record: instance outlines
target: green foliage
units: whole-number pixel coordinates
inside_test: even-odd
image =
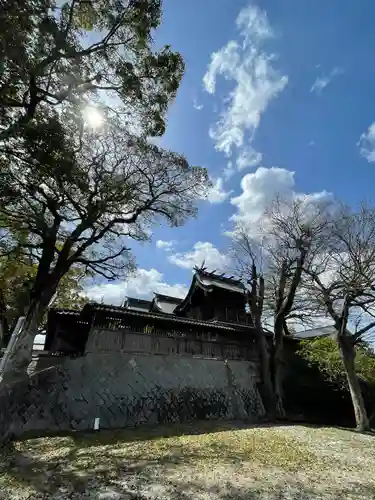
[[[338,385],[342,388],[347,388],[346,375],[337,343],[335,340],[329,337],[323,337],[312,340],[308,340],[302,341],[298,354],[307,361],[311,365],[318,367],[326,379]],[[361,343],[356,348],[356,370],[359,377],[362,381],[370,385],[375,385],[375,353],[365,343]]]
[[[5,0],[1,2],[0,25],[0,140],[8,144],[16,138],[23,137],[26,129],[39,123],[40,116],[49,116],[55,112],[79,115],[86,104],[91,101],[100,104],[105,108],[116,107],[116,112],[129,126],[138,127],[139,131],[148,135],[161,135],[165,129],[165,115],[169,103],[174,98],[184,71],[183,58],[167,46],[156,52],[153,48],[152,32],[159,26],[161,18],[161,0],[72,0],[61,2],[50,0]]]
[[[89,300],[84,291],[84,284],[85,280],[88,276],[82,269],[76,268],[71,268],[62,278],[58,285],[56,298],[53,304],[53,307],[70,309],[81,309]]]
[[[36,264],[27,264],[16,258],[0,258],[0,286],[1,294],[5,303],[5,316],[10,329],[18,317],[24,314],[29,304],[31,291],[34,284],[38,268]],[[76,267],[71,269],[61,280],[58,286],[56,298],[54,302],[54,307],[59,307],[73,309],[80,309],[88,300],[84,293],[84,279],[87,277],[80,268]]]

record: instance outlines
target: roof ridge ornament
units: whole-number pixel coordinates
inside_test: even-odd
[[[207,272],[207,267],[205,265],[205,260],[204,258],[201,265],[199,268],[196,264],[193,268],[194,271],[198,273],[202,273],[209,274],[211,273],[208,271]],[[217,270],[213,271],[214,272]]]

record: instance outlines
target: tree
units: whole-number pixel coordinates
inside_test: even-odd
[[[240,275],[245,278],[249,284],[250,309],[254,311],[257,324],[261,323],[261,317],[263,313],[263,323],[271,321],[274,332],[272,364],[273,370],[273,397],[277,415],[281,417],[285,415],[283,403],[283,337],[289,333],[288,321],[304,322],[309,310],[304,310],[306,299],[298,291],[301,285],[303,269],[308,265],[327,229],[327,212],[331,201],[318,203],[307,198],[297,198],[293,200],[283,200],[278,198],[266,209],[259,228],[241,226],[235,232],[235,259],[239,268]],[[261,346],[263,379],[269,387],[266,373],[269,356],[266,351],[266,345]],[[261,281],[259,272],[260,264],[263,268],[263,275]],[[261,308],[257,305],[260,297]]]
[[[172,226],[180,225],[196,213],[196,200],[201,198],[208,183],[205,170],[189,166],[183,157],[148,143],[147,137],[162,135],[165,127],[165,113],[178,88],[184,67],[182,57],[167,46],[156,52],[152,50],[152,32],[161,22],[161,0],[70,0],[58,7],[49,0],[5,2],[0,22],[4,35],[0,98],[0,163],[0,223],[7,248],[38,264],[38,269],[32,285],[25,323],[1,362],[0,370],[4,381],[25,372],[37,326],[63,277],[76,265],[110,279],[118,278],[134,268],[129,245],[131,240],[145,240],[153,223],[165,218]],[[85,113],[90,108],[101,115],[101,128],[93,129]]]
[[[77,267],[75,268],[71,268],[62,278],[57,288],[56,297],[52,305],[57,308],[70,309],[75,309],[80,310],[83,306],[89,302],[89,298],[85,293],[84,285],[87,278],[93,275],[93,273],[88,273]]]
[[[79,139],[79,147],[60,131],[59,122],[46,122],[44,129],[33,129],[25,138],[26,155],[20,155],[17,162],[11,162],[9,171],[17,186],[17,195],[0,212],[9,229],[7,246],[18,253],[20,257],[37,262],[38,268],[32,287],[24,326],[11,351],[2,359],[3,380],[25,372],[29,361],[33,340],[38,325],[62,279],[75,265],[111,280],[124,276],[135,267],[130,250],[130,240],[145,241],[148,237],[151,225],[164,219],[172,226],[182,225],[186,219],[196,214],[196,200],[203,196],[207,182],[207,171],[198,167],[190,167],[182,156],[162,149],[130,133],[117,122],[107,124],[105,130],[85,132]],[[26,241],[12,239],[13,234],[26,234]]]
[[[59,2],[52,0],[3,0],[1,4],[0,23],[1,38],[0,47],[0,144],[16,147],[14,141],[23,136],[25,128],[34,127],[40,116],[49,115],[53,111],[69,113],[82,113],[86,105],[91,103],[111,110],[125,122],[135,128],[138,121],[148,135],[162,135],[165,129],[164,116],[169,103],[175,96],[184,68],[182,57],[166,46],[157,51],[152,50],[152,32],[160,25],[162,0],[74,0]]]
[[[278,414],[282,416],[285,414],[283,403],[283,367],[284,363],[283,348],[284,335],[288,335],[288,320],[301,321],[305,318],[306,312],[300,307],[305,301],[302,293],[297,293],[301,287],[303,270],[307,268],[321,246],[321,242],[325,240],[329,228],[331,200],[323,200],[318,201],[305,197],[298,197],[290,202],[277,199],[268,210],[269,224],[269,242],[267,250],[269,257],[269,271],[270,289],[274,291],[272,295],[273,299],[271,307],[273,314],[274,344],[274,389]]]
[[[260,355],[261,367],[261,379],[266,410],[269,418],[273,418],[275,414],[275,406],[271,374],[271,364],[269,347],[265,332],[262,325],[265,290],[265,282],[261,266],[261,254],[256,251],[260,247],[249,236],[244,227],[239,227],[236,232],[232,249],[232,254],[235,264],[235,273],[247,284],[246,297],[248,306],[250,311],[257,336],[257,342]]]
[[[328,337],[323,337],[312,340],[308,340],[302,341],[297,354],[307,361],[312,366],[318,367],[319,371],[323,374],[325,380],[331,383],[341,391],[345,391],[349,393],[346,373],[339,347],[335,339]],[[375,373],[375,354],[366,341],[360,341],[356,347],[356,373],[359,379],[361,386],[366,389],[367,401],[370,405],[372,409],[372,415],[370,419],[374,417]]]
[[[17,259],[3,259],[0,259],[0,296],[2,300],[1,317],[1,347],[6,347],[11,333],[16,323],[17,319],[26,313],[30,298],[30,294],[37,271],[37,264],[27,264]],[[57,288],[56,295],[53,305],[55,307],[71,309],[79,309],[89,300],[84,291],[84,281],[87,276],[82,269],[76,268],[72,268],[61,280]]]
[[[315,307],[325,312],[333,322],[337,333],[336,337],[345,370],[348,385],[352,401],[358,430],[363,431],[369,429],[369,422],[356,372],[355,363],[358,343],[375,327],[374,313],[375,297],[375,210],[364,205],[359,211],[355,212],[348,207],[342,206],[340,212],[333,222],[331,234],[319,255],[305,271],[308,280],[306,288]]]

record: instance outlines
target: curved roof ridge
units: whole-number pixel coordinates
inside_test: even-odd
[[[183,299],[182,299],[178,297],[166,295],[155,292],[154,291],[154,296],[160,299],[168,300],[173,301],[177,303],[182,302]]]
[[[155,293],[150,310],[154,308],[162,313],[170,315],[174,313],[175,308],[183,301],[177,298]]]
[[[234,278],[234,276],[225,276],[225,273],[216,274],[216,270],[210,272],[205,269],[196,269],[196,273],[201,274],[209,278],[211,278],[218,281],[221,281],[230,283],[235,284],[241,287],[241,288],[245,288],[241,280],[239,279]]]

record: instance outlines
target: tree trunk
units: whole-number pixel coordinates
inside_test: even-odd
[[[356,357],[355,347],[350,336],[344,335],[338,335],[338,342],[345,370],[355,415],[357,430],[361,432],[370,430],[369,422],[358,378],[355,369],[355,355]]]
[[[18,329],[16,325],[5,353],[0,363],[0,384],[6,384],[11,383],[19,379],[27,376],[27,370],[32,357],[32,351],[35,337],[38,332],[38,328],[42,320],[51,299],[55,291],[49,290],[44,290],[39,298],[32,301],[29,306],[22,325]]]
[[[3,290],[4,289],[0,288],[0,348],[2,348],[6,347],[7,343],[8,331],[8,324],[6,314],[7,310],[6,305],[6,303]]]
[[[285,418],[285,412],[283,402],[283,377],[284,373],[283,338],[283,325],[279,318],[276,318],[274,328],[274,348],[273,363],[274,385],[274,393],[276,409],[276,415],[280,418]]]
[[[276,415],[280,418],[285,418],[285,411],[283,403],[283,364],[281,360],[279,360],[275,351],[274,364],[274,394],[276,410]]]
[[[5,323],[3,317],[0,317],[0,347],[1,349],[5,347],[6,347],[6,335],[7,335]]]
[[[273,388],[272,383],[270,367],[270,357],[267,340],[263,332],[261,330],[258,334],[258,342],[257,342],[260,354],[261,380],[263,391],[263,395],[264,403],[267,414],[268,417],[272,419],[275,415],[275,401]]]

